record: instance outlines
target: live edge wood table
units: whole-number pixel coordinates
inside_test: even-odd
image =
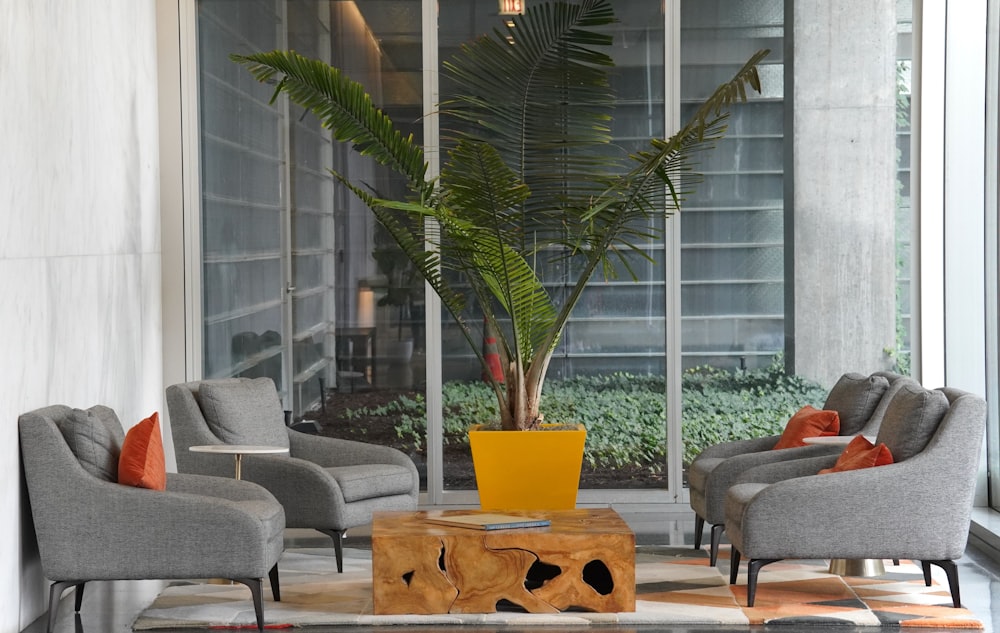
[[[457,510],[406,512],[375,512],[372,527],[372,563],[374,614],[399,614],[496,613],[498,603],[508,601],[531,613],[554,613],[572,608],[595,612],[627,612],[635,610],[635,536],[614,509],[579,509],[557,511],[507,511],[503,514],[550,520],[548,527],[485,530],[436,524],[425,519],[475,511]]]

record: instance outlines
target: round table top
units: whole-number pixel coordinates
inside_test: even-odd
[[[258,445],[216,444],[214,445],[197,445],[189,447],[189,451],[196,452],[227,454],[273,454],[288,453],[289,449],[285,447]]]
[[[848,445],[857,435],[838,436],[828,436],[808,437],[801,439],[805,444],[824,445]],[[873,436],[865,436],[868,441],[874,443],[875,437]]]

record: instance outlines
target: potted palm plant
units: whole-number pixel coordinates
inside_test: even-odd
[[[610,275],[620,265],[630,272],[626,258],[655,233],[653,219],[678,211],[685,189],[693,183],[691,158],[714,144],[724,133],[729,106],[746,98],[747,88],[760,89],[757,65],[768,51],[756,52],[729,82],[718,87],[671,138],[650,138],[647,148],[629,156],[612,144],[610,126],[616,99],[609,82],[611,37],[600,30],[616,21],[610,0],[583,0],[532,5],[525,13],[465,46],[441,68],[451,95],[438,106],[446,149],[438,177],[429,173],[422,146],[410,136],[403,136],[359,84],[325,63],[286,50],[231,56],[262,82],[276,82],[274,98],[282,93],[320,118],[335,137],[400,174],[408,184],[406,197],[384,197],[339,173],[333,174],[364,202],[438,296],[481,362],[500,409],[499,430],[530,431],[543,426],[540,406],[546,372],[563,330],[588,281],[598,272]],[[576,276],[567,292],[556,298],[547,291],[534,262],[553,251],[572,262]],[[480,317],[495,337],[503,371],[502,380],[491,371],[483,351]],[[551,481],[528,468],[529,482],[514,498],[529,489],[549,489]],[[484,481],[472,438],[477,484],[484,507]],[[511,479],[510,458],[524,449],[506,449],[502,479]],[[579,454],[569,460],[577,465],[570,506],[575,503],[581,459]],[[473,300],[481,313],[470,318],[467,308]],[[551,461],[551,449],[537,450]],[[526,508],[533,503],[518,500],[515,505]]]

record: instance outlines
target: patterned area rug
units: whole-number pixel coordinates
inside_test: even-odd
[[[673,625],[802,625],[810,624],[885,627],[983,628],[982,624],[969,610],[952,608],[946,580],[935,566],[933,586],[925,587],[919,565],[904,561],[896,567],[886,560],[886,574],[875,578],[842,577],[828,573],[826,561],[776,562],[760,571],[755,608],[746,608],[745,570],[735,586],[728,585],[728,561],[722,555],[717,569],[709,566],[707,554],[687,548],[639,547],[636,554],[636,611],[632,613],[605,613],[569,612],[553,615],[507,610],[492,614],[381,616],[372,615],[370,551],[345,548],[344,574],[337,574],[332,549],[288,549],[280,562],[282,602],[270,601],[270,589],[265,589],[265,618],[270,628],[343,625],[453,624],[470,625]],[[134,631],[170,628],[257,628],[249,592],[243,585],[200,583],[177,583],[164,590],[133,624]]]

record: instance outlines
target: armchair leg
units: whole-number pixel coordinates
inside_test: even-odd
[[[760,568],[768,564],[778,561],[782,559],[749,559],[748,564],[747,601],[747,606],[751,608],[754,604],[757,578]]]
[[[730,585],[735,585],[737,581],[739,564],[740,562],[741,554],[734,545],[731,545],[730,566]]]
[[[75,580],[77,581],[56,581],[51,584],[49,594],[49,604],[46,633],[51,633],[53,632],[60,599],[63,593],[67,588],[76,587],[74,606],[76,612],[80,611],[82,605],[83,589],[86,581]]]
[[[330,536],[333,541],[335,552],[338,573],[343,573],[343,547],[342,540],[346,531],[347,530],[322,529],[317,530],[329,536]]]
[[[705,519],[696,514],[695,518],[694,537],[694,549],[697,550],[701,548],[702,539]]]
[[[74,609],[77,614],[81,610],[84,590],[85,586],[85,582],[80,582],[76,587],[75,593],[74,604]]]
[[[262,583],[262,579],[250,578],[234,578],[233,581],[246,585],[250,589],[254,605],[257,622],[257,626],[259,633],[263,633],[264,629],[263,604]]]
[[[711,528],[710,562],[710,566],[715,567],[717,562],[719,548],[721,540],[721,536],[724,530],[725,526],[724,524],[713,524]]]
[[[926,586],[931,586],[931,581],[930,566],[933,564],[942,568],[946,573],[953,602],[953,606],[957,608],[961,607],[960,591],[957,566],[953,560],[922,560],[921,563]]]
[[[279,575],[277,563],[269,570],[269,577],[273,598],[275,602],[280,602],[280,594]]]

